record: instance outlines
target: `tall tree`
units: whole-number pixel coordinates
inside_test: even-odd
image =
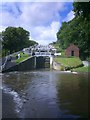
[[[89,49],[90,40],[89,42],[90,37],[89,39],[90,33],[90,11],[88,3],[89,4],[90,4],[90,1],[89,3],[74,2],[73,6],[74,5],[75,18],[68,22],[66,22],[62,23],[62,25],[57,34],[57,41],[61,46],[61,47],[65,49],[70,43],[75,43],[80,49],[80,57],[84,59],[88,57],[89,55],[90,57],[90,47]]]
[[[88,2],[74,2],[73,4],[74,8],[73,12],[74,11],[76,16],[81,16],[79,17],[87,18],[87,20],[90,16],[90,1]]]
[[[10,52],[11,53],[15,51],[18,51],[24,48],[25,47],[27,47],[27,41],[29,41],[29,32],[20,27],[16,28],[17,27],[9,27],[5,29],[6,30],[2,32],[3,38],[3,48],[9,50]]]

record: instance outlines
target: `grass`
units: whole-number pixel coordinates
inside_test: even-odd
[[[73,69],[72,70],[72,71],[79,72],[90,72],[90,66],[88,67],[81,67]]]
[[[65,57],[65,51],[63,51],[65,50],[61,51],[61,57]]]
[[[16,60],[16,63],[19,63],[29,58],[29,55],[27,54],[20,53],[20,58]]]
[[[71,68],[81,66],[82,64],[82,62],[79,58],[75,57],[65,58],[58,57],[54,58],[55,61],[63,65],[63,66]]]

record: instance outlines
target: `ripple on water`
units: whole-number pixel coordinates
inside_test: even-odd
[[[8,88],[8,87],[4,85],[2,88],[3,92],[7,94],[9,94],[13,96],[13,100],[15,103],[16,104],[15,109],[16,112],[19,113],[22,107],[23,103],[22,99],[20,98],[19,94],[10,88]]]

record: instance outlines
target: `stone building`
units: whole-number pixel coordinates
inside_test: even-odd
[[[65,50],[65,54],[67,57],[76,56],[74,57],[79,57],[79,49],[76,45],[72,44],[70,44],[70,46]]]

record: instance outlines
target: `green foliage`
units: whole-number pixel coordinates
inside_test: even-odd
[[[29,32],[20,27],[19,28],[13,27],[9,27],[5,29],[5,32],[4,30],[2,34],[3,36],[3,47],[4,49],[8,49],[10,52],[11,53],[15,51],[19,51],[20,50],[27,45],[26,44],[26,43],[29,39]]]
[[[79,72],[90,72],[90,66],[88,67],[81,67],[73,69],[72,70],[72,71]]]
[[[0,59],[2,56],[2,43],[0,39]]]
[[[31,46],[38,43],[34,42],[36,41],[29,40],[29,32],[20,27],[16,28],[17,27],[8,27],[5,29],[6,30],[2,32],[3,38],[3,43],[2,41],[3,47],[3,49],[10,51],[10,53],[11,53],[22,50],[24,48]]]
[[[60,71],[64,71],[65,67],[64,66],[60,66]]]
[[[62,51],[61,53],[61,57],[66,57],[65,52],[66,51]]]
[[[90,57],[88,57],[87,60],[88,61],[90,62]]]
[[[27,47],[37,45],[39,44],[35,41],[31,40],[30,40],[27,42]]]
[[[73,4],[74,8],[73,12],[74,10],[76,17],[79,16],[84,18],[85,19],[86,18],[87,20],[90,15],[90,1],[88,2],[74,2]]]
[[[56,43],[52,45],[58,50],[56,51],[57,53],[62,51],[62,47],[61,49],[60,44]]]
[[[6,49],[2,49],[2,57],[6,57],[4,56],[8,55],[8,50]]]
[[[80,51],[80,55],[81,59],[85,59],[90,56],[90,47],[89,49],[90,40],[89,42],[90,37],[89,39],[90,33],[90,17],[88,13],[85,14],[85,12],[86,10],[89,11],[86,9],[85,11],[86,5],[88,9],[88,6],[87,5],[88,3],[85,3],[85,5],[82,3],[75,2],[74,5],[74,10],[76,14],[76,17],[72,20],[68,22],[63,22],[61,27],[57,33],[57,43],[59,43],[59,44],[62,48],[63,49],[67,48],[70,44],[70,43],[74,43],[75,44],[79,47]],[[90,12],[90,9],[89,10]],[[84,18],[86,19],[83,19]]]

